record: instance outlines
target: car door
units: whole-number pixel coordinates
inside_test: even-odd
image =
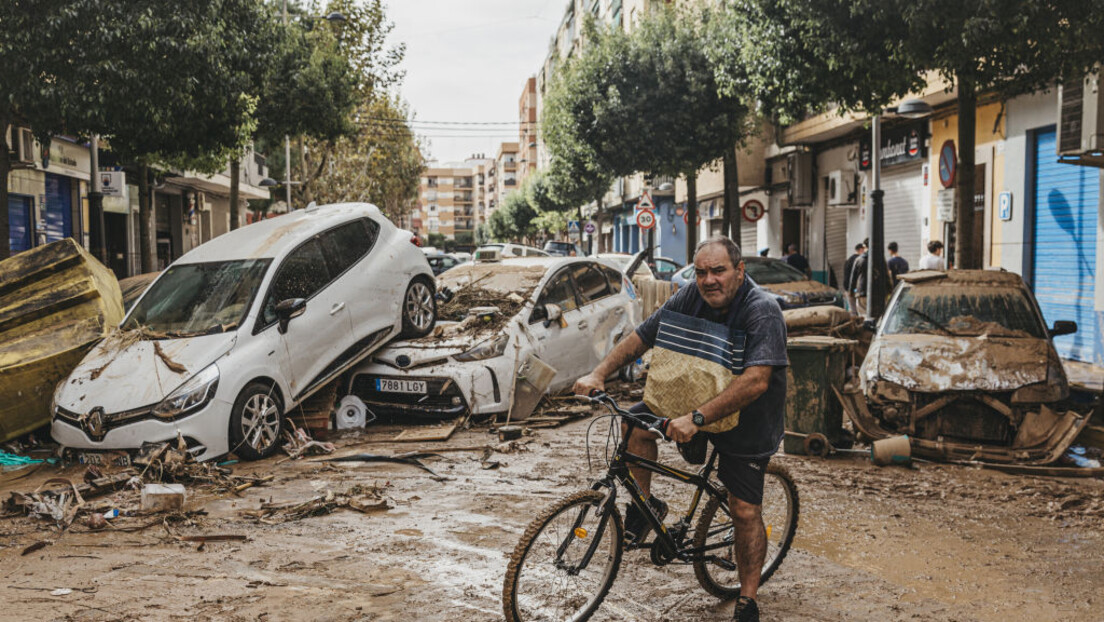
[[[538,357],[557,371],[549,390],[554,392],[562,389],[579,375],[578,370],[588,366],[590,358],[586,341],[588,322],[579,308],[578,296],[571,278],[571,266],[560,269],[549,279],[538,295],[535,309],[530,316],[529,329],[534,338],[535,350]],[[556,304],[563,310],[560,321],[552,321],[545,326],[544,308],[545,304]]]
[[[331,286],[343,290],[352,330],[350,344],[357,342],[377,331],[394,323],[394,313],[388,309],[394,305],[394,299],[381,293],[387,288],[389,277],[387,268],[378,256],[377,245],[381,225],[370,219],[364,218],[347,223],[324,232],[319,238],[328,269],[333,276]],[[393,295],[402,297],[406,290],[402,290]]]
[[[588,369],[593,369],[605,356],[625,333],[629,319],[626,315],[626,308],[621,302],[621,297],[615,294],[615,286],[617,293],[621,291],[620,273],[611,269],[606,269],[616,277],[613,283],[604,269],[591,261],[573,266],[572,276],[582,303],[580,310],[584,318],[588,359]]]
[[[344,350],[351,337],[351,326],[347,298],[348,292],[333,286],[333,280],[319,240],[316,235],[292,251],[282,262],[267,293],[261,312],[261,330],[277,331],[276,305],[282,300],[300,298],[307,299],[306,307],[301,315],[290,320],[285,333],[279,336],[282,347],[282,367],[294,401],[301,399],[313,380]]]

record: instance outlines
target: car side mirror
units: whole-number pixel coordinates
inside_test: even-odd
[[[554,322],[558,322],[562,318],[563,312],[562,308],[556,304],[548,304],[544,305],[545,312],[544,327],[547,328]]]
[[[276,305],[275,312],[279,320],[278,327],[279,334],[286,334],[290,320],[301,315],[305,312],[307,301],[301,298],[284,299]]]
[[[1054,322],[1054,326],[1049,331],[1051,337],[1055,337],[1070,334],[1076,333],[1078,329],[1076,321],[1058,320]]]
[[[865,319],[862,325],[864,330],[871,332],[876,332],[877,328],[877,320],[873,319]]]

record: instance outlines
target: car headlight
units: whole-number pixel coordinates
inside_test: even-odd
[[[165,419],[172,419],[202,408],[212,399],[216,391],[220,375],[217,365],[212,364],[194,376],[175,390],[166,398],[152,409],[152,413],[155,417]]]
[[[488,359],[500,356],[504,353],[510,337],[506,334],[499,334],[454,357],[456,361],[464,362]]]
[[[788,305],[799,305],[805,303],[804,299],[800,296],[795,294],[782,294],[781,297],[784,303]]]

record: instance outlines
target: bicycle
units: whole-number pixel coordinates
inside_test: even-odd
[[[728,600],[739,595],[740,583],[733,548],[733,532],[727,490],[709,479],[715,469],[718,451],[713,447],[700,470],[695,474],[628,453],[628,439],[637,427],[653,432],[666,441],[666,419],[650,414],[631,413],[619,407],[615,400],[602,392],[585,399],[604,405],[611,413],[595,419],[611,418],[610,440],[619,432],[618,419],[629,424],[608,461],[608,471],[587,490],[567,496],[545,510],[527,526],[510,559],[504,583],[503,606],[507,622],[548,620],[581,622],[590,618],[602,603],[615,581],[625,548],[623,520],[617,507],[617,483],[630,493],[630,502],[646,517],[655,535],[651,543],[628,545],[628,549],[650,549],[650,561],[658,567],[673,563],[692,564],[699,584],[712,595]],[[799,504],[797,488],[786,469],[771,462],[767,469],[762,510],[769,545],[760,580],[764,584],[776,571],[788,552],[797,529]],[[668,528],[655,514],[628,467],[635,466],[695,487],[688,512]],[[689,529],[704,495],[707,499],[692,536]]]

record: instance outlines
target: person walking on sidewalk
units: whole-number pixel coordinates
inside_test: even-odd
[[[790,243],[787,247],[787,251],[784,257],[785,261],[791,266],[811,277],[811,272],[808,260],[798,252],[796,244]]]
[[[852,315],[857,315],[855,296],[853,288],[854,278],[854,265],[865,250],[864,243],[857,243],[854,248],[854,252],[845,262],[843,269],[843,277],[842,288],[848,305],[848,309]]]
[[[887,247],[890,254],[887,264],[890,276],[890,284],[891,288],[896,286],[899,276],[909,272],[909,265],[906,259],[898,255],[898,245],[895,241],[891,241]]]
[[[942,271],[946,270],[944,259],[942,256],[944,246],[941,241],[936,240],[928,243],[927,248],[929,254],[924,256],[920,261],[919,269],[924,270],[937,270]]]
[[[728,238],[717,236],[700,243],[694,253],[696,287],[684,287],[622,341],[590,373],[576,381],[573,392],[584,395],[603,389],[605,379],[652,347],[663,344],[672,323],[698,328],[678,332],[687,340],[694,334],[704,335],[702,343],[682,343],[682,347],[701,348],[715,347],[716,335],[724,335],[731,345],[724,350],[732,369],[731,380],[721,392],[692,411],[670,420],[667,435],[678,443],[689,442],[702,427],[725,419],[739,411],[738,423],[726,431],[707,434],[721,455],[718,476],[727,489],[734,526],[734,548],[741,586],[733,618],[742,622],[758,622],[757,590],[766,551],[766,536],[761,509],[766,466],[783,438],[787,359],[785,323],[778,304],[761,289],[752,286],[746,275],[739,247]],[[656,435],[635,429],[629,438],[628,451],[651,460],[657,459]],[[645,518],[629,503],[625,523],[626,536],[640,543],[651,528]],[[650,471],[632,467],[632,474],[659,515],[665,514],[665,504],[650,495]],[[632,412],[650,412],[643,402],[631,407]]]

